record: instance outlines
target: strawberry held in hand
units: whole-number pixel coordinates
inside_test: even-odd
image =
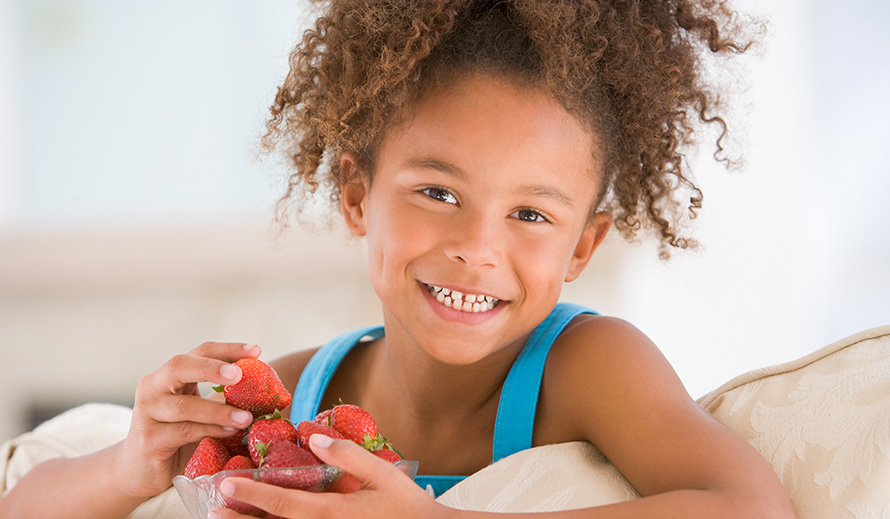
[[[251,358],[243,358],[233,363],[242,370],[242,379],[236,384],[215,387],[214,390],[224,393],[227,404],[249,411],[256,417],[270,414],[277,410],[283,409],[290,405],[292,398],[277,374],[271,366],[257,359]]]

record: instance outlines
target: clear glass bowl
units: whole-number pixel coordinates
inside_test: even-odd
[[[288,468],[266,468],[262,469],[221,471],[216,474],[192,479],[182,475],[174,477],[173,483],[191,517],[195,519],[206,519],[210,509],[218,507],[230,507],[242,513],[249,512],[249,508],[238,508],[250,506],[224,497],[219,491],[219,484],[228,477],[245,477],[288,488],[295,488],[315,492],[326,492],[334,482],[344,474],[342,470],[329,465],[315,465],[306,467]],[[395,463],[396,467],[413,479],[417,476],[418,465],[416,461],[402,460]]]

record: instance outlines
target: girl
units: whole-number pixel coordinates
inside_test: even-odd
[[[595,444],[644,497],[630,502],[589,509],[541,514],[550,517],[737,517],[786,518],[794,515],[778,480],[758,453],[696,406],[656,347],[629,323],[558,302],[562,283],[578,277],[612,225],[629,237],[646,226],[659,237],[665,257],[669,248],[689,246],[678,230],[683,211],[700,208],[701,196],[683,168],[683,147],[690,142],[696,120],[726,128],[714,111],[717,95],[700,77],[703,56],[745,50],[731,10],[722,3],[685,1],[333,1],[291,56],[291,71],[276,97],[264,144],[287,151],[295,168],[279,208],[282,220],[298,192],[328,192],[352,233],[367,240],[369,276],[383,307],[384,327],[347,333],[321,349],[295,353],[272,364],[295,395],[291,418],[304,420],[341,399],[367,408],[406,458],[420,461],[420,486],[351,442],[311,438],[322,460],[357,475],[364,487],[353,495],[312,494],[233,477],[221,491],[281,517],[473,517],[484,514],[449,509],[435,502],[422,487],[440,492],[499,458],[533,446],[583,440]],[[120,517],[169,486],[198,440],[205,436],[227,437],[250,423],[250,415],[196,394],[196,382],[231,383],[241,378],[232,361],[261,353],[257,346],[207,342],[190,353],[172,359],[138,385],[130,433],[123,442],[87,457],[48,462],[35,468],[1,504],[9,515],[27,505],[28,516]],[[34,506],[34,497],[50,485],[60,499]],[[211,517],[235,518],[236,512],[219,509]]]

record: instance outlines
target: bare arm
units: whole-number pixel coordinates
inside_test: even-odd
[[[166,490],[170,485],[174,476],[180,473],[196,442],[205,436],[226,437],[234,433],[235,428],[248,426],[252,419],[251,415],[238,420],[238,410],[221,402],[201,398],[197,388],[197,382],[233,383],[240,379],[240,370],[229,363],[243,357],[260,355],[259,347],[246,351],[243,344],[221,343],[205,343],[188,354],[174,357],[153,373],[142,379],[137,388],[133,415],[127,437],[124,441],[92,454],[76,458],[51,460],[34,467],[0,502],[0,517],[5,518],[122,518],[145,500]],[[47,498],[47,489],[52,489],[52,499]]]
[[[127,496],[120,483],[120,469],[119,465],[121,442],[93,454],[76,458],[60,458],[49,460],[34,467],[0,503],[0,518],[30,517],[78,517],[87,512],[93,517],[124,517],[144,501],[145,497]],[[52,499],[48,498],[48,489],[52,489]]]
[[[587,517],[735,517],[786,518],[794,516],[789,499],[771,468],[755,449],[704,411],[691,399],[671,366],[650,340],[632,325],[617,319],[598,317],[587,317],[578,320],[565,332],[549,357],[542,389],[542,407],[539,419],[548,424],[556,424],[570,436],[559,440],[586,440],[596,445],[644,498],[627,503],[589,510]]]

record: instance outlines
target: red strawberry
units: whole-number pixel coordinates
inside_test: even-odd
[[[366,445],[366,439],[375,439],[378,435],[378,431],[376,423],[370,413],[358,406],[349,404],[343,404],[333,407],[330,417],[331,426],[347,438],[361,445]]]
[[[319,413],[313,418],[312,422],[327,426],[330,426],[330,416],[332,413],[332,409],[328,409]]]
[[[298,444],[302,447],[311,451],[309,440],[313,434],[321,434],[336,439],[345,439],[345,437],[336,430],[328,426],[316,423],[314,422],[304,421],[297,424],[297,432]]]
[[[242,455],[238,455],[231,458],[226,464],[223,470],[228,471],[240,471],[229,475],[228,477],[242,477],[251,478],[253,473],[249,471],[257,468],[251,459]],[[235,511],[240,514],[258,517],[264,517],[264,511],[252,505],[233,499],[229,497],[223,496],[225,507]]]
[[[320,466],[320,461],[310,452],[289,441],[280,441],[269,447],[260,468],[267,469],[279,468],[276,470],[266,470],[261,473],[260,480],[267,483],[283,487],[307,490],[318,490],[324,476],[324,469]]]
[[[223,469],[227,471],[234,470],[252,470],[258,468],[251,458],[243,455],[237,455],[230,458],[228,462],[225,465]]]
[[[184,472],[185,476],[192,479],[205,475],[211,475],[216,473],[223,469],[230,456],[228,452],[221,442],[217,439],[212,437],[206,437],[199,442],[195,451],[187,463]]]
[[[361,483],[356,477],[349,473],[343,472],[339,477],[332,482],[329,488],[329,491],[339,493],[349,493],[357,491],[361,488]]]
[[[221,443],[225,446],[231,456],[235,457],[239,455],[248,456],[249,454],[246,443],[246,437],[248,434],[248,430],[240,430],[230,437],[220,439]]]
[[[380,458],[390,462],[391,463],[396,463],[402,459],[400,455],[393,450],[387,447],[385,447],[379,450],[373,451],[373,454]]]
[[[244,358],[233,363],[242,369],[242,379],[236,384],[216,387],[215,390],[224,392],[227,404],[252,412],[255,417],[266,415],[285,408],[291,403],[292,397],[273,368],[260,360],[252,358]]]
[[[255,421],[251,427],[248,434],[247,445],[250,457],[258,465],[262,464],[262,460],[263,454],[269,450],[276,443],[282,441],[297,442],[297,432],[294,426],[288,421],[280,417],[280,413],[276,413],[267,418],[261,418]]]

